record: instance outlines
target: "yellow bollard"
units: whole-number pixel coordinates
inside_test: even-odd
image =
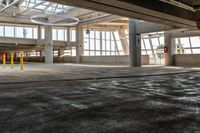
[[[6,68],[6,54],[3,54],[3,68]]]
[[[24,68],[23,57],[23,53],[21,51],[20,56],[20,67],[22,71]]]
[[[11,58],[11,64],[10,65],[12,70],[14,67],[14,54],[12,52],[10,56]]]

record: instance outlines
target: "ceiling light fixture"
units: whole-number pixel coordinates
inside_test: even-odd
[[[38,24],[52,26],[77,26],[75,25],[79,24],[80,20],[78,18],[71,16],[58,15],[56,14],[57,15],[53,14],[38,14],[40,15],[35,15],[31,17],[30,16],[31,22]],[[49,22],[50,17],[51,18],[55,18],[62,19],[62,21],[69,20],[74,21],[72,22]]]

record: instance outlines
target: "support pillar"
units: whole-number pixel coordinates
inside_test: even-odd
[[[59,58],[59,62],[62,62],[62,60],[64,56],[64,48],[60,48],[58,54]]]
[[[130,67],[141,67],[141,36],[139,33],[138,35],[136,29],[137,23],[136,25],[136,20],[132,19],[129,19],[129,49],[130,63]]]
[[[15,56],[15,60],[17,63],[20,59],[20,51],[16,51]]]
[[[45,56],[44,50],[40,50],[40,56],[41,58]]]
[[[165,47],[167,47],[168,51],[164,53],[165,61],[165,65],[168,66],[174,65],[174,59],[173,55],[175,54],[175,48],[176,50],[175,45],[175,38],[172,38],[172,36],[171,32],[166,32],[165,31],[164,36]]]
[[[52,32],[52,27],[50,26],[45,26],[45,49],[44,47],[45,51],[45,63],[48,64],[53,64],[53,47]]]
[[[44,58],[45,54],[44,50],[40,50],[40,62],[44,62]]]
[[[76,26],[76,43],[77,41],[76,46],[76,62],[79,63],[81,62],[81,57],[83,54],[83,44],[84,40],[83,35],[83,27],[78,26],[77,28]]]

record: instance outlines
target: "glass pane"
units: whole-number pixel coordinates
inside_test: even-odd
[[[64,41],[64,30],[63,29],[59,29],[57,30],[58,36],[58,40]]]
[[[8,37],[14,37],[14,27],[5,26],[5,36]]]
[[[188,36],[187,38],[180,38],[181,42],[182,45],[183,43],[183,47],[186,48],[190,48],[190,44]]]
[[[38,29],[37,28],[33,28],[34,32],[33,38],[36,39],[38,38]]]
[[[24,37],[23,30],[24,32],[23,27],[16,27],[15,29],[16,33],[15,31],[16,35],[16,37],[21,38],[23,38]]]
[[[26,38],[33,38],[33,33],[32,28],[24,28],[25,39]]]
[[[193,53],[196,54],[200,54],[200,49],[193,49]]]
[[[71,33],[70,38],[71,43],[72,42],[75,42],[76,40],[76,31],[74,30],[70,30],[70,35]]]
[[[198,37],[190,37],[191,43],[193,48],[194,47],[200,47],[200,38]]]
[[[52,32],[52,38],[53,40],[57,40],[57,29],[53,29]]]
[[[4,26],[0,26],[0,36],[4,36]]]
[[[41,39],[44,39],[45,37],[45,31],[43,27],[41,30]]]

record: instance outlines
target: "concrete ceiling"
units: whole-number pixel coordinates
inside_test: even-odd
[[[10,1],[10,3],[7,3],[8,5],[9,7],[4,10],[0,12],[0,23],[21,24],[34,24],[30,21],[30,17],[37,14],[43,14],[51,12],[51,13],[64,15],[68,16],[72,16],[76,17],[80,19],[80,24],[78,24],[82,26],[86,26],[90,25],[90,28],[118,28],[125,27],[125,25],[127,29],[128,23],[128,18],[125,18],[127,20],[121,20],[124,19],[124,18],[118,15],[112,15],[107,13],[103,13],[99,11],[90,10],[90,8],[86,9],[75,7],[68,3],[66,3],[70,5],[62,4],[64,3],[59,4],[55,3],[58,1],[53,1],[51,2],[39,0],[34,1],[30,0],[17,0],[13,1]],[[175,26],[159,25],[150,23],[146,22],[148,23],[142,23],[142,26],[139,27],[144,27],[148,30],[140,30],[143,32],[150,32],[150,30],[156,31],[176,28],[179,26]],[[49,23],[50,22],[62,22],[64,18],[48,18]],[[14,2],[17,1],[17,4],[9,6],[12,3]],[[5,3],[6,0],[2,2]],[[75,0],[72,1],[75,2],[79,0],[73,1]],[[84,0],[80,1],[84,2]],[[157,27],[159,28],[154,28]]]
[[[197,29],[196,24],[196,20],[200,17],[200,13],[198,10],[194,12],[194,11],[189,10],[173,4],[168,3],[166,2],[171,0],[117,0],[47,0],[50,1],[60,3],[68,5],[81,7],[83,8],[95,10],[108,13],[122,16],[132,18],[137,18],[137,19],[149,21],[158,23],[165,24],[177,27],[188,28],[193,29]],[[179,2],[182,2],[189,5],[195,6],[199,5],[199,0],[193,0],[192,2],[188,2],[192,0],[179,0]]]

